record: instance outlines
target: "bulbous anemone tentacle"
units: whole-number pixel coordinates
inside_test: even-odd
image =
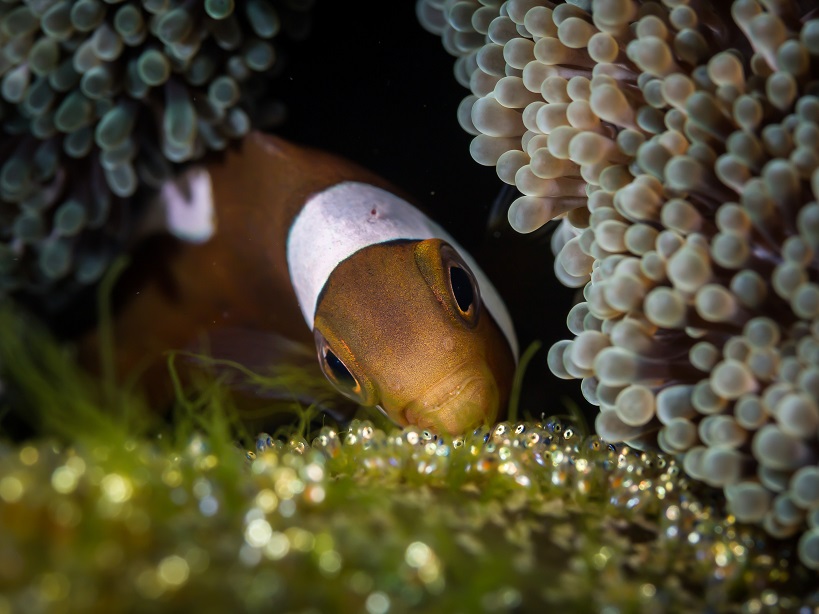
[[[0,116],[5,134],[0,157],[0,295],[15,292],[39,296],[40,307],[58,308],[83,287],[98,280],[115,253],[132,240],[140,213],[151,191],[187,163],[224,148],[254,127],[270,127],[282,118],[282,106],[264,87],[279,64],[275,44],[283,36],[303,37],[311,1],[248,0],[174,3],[139,0],[119,2],[49,0],[38,2],[11,0],[0,7]]]
[[[730,507],[739,519],[760,523],[774,536],[802,534],[799,551],[803,563],[819,569],[816,553],[816,503],[811,495],[819,456],[819,224],[819,23],[807,2],[739,0],[723,10],[703,3],[611,0],[557,4],[534,0],[433,2],[420,0],[417,11],[424,27],[441,35],[446,48],[456,57],[456,78],[471,90],[458,112],[461,125],[476,137],[471,150],[478,163],[496,166],[499,177],[524,194],[509,210],[510,224],[526,233],[557,217],[563,218],[553,241],[557,278],[566,285],[583,288],[582,319],[574,309],[568,321],[575,338],[558,343],[551,351],[549,365],[558,377],[583,379],[583,394],[602,411],[596,425],[601,436],[614,440],[648,436],[665,452],[679,456],[690,476],[724,490]]]

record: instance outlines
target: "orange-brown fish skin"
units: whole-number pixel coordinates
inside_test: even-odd
[[[116,312],[114,322],[115,359],[117,372],[122,379],[139,374],[139,382],[153,407],[167,407],[174,397],[165,357],[167,350],[195,347],[207,332],[225,328],[242,328],[274,332],[312,346],[313,337],[302,316],[290,282],[286,256],[286,236],[292,221],[310,195],[346,179],[364,181],[395,191],[384,180],[353,163],[321,151],[295,145],[274,136],[253,133],[226,151],[220,161],[207,165],[212,181],[217,221],[216,235],[203,244],[186,243],[166,235],[148,238],[133,256],[134,265],[124,274],[115,291]],[[99,371],[99,335],[96,329],[79,341],[79,360],[93,371]]]
[[[147,240],[134,257],[134,264],[118,282],[115,295],[117,307],[113,324],[116,369],[121,379],[139,373],[139,381],[152,406],[168,407],[174,395],[164,354],[170,349],[192,348],[210,332],[230,328],[272,331],[290,339],[313,345],[313,336],[300,311],[290,282],[286,254],[286,236],[294,218],[310,196],[343,181],[363,181],[407,198],[381,178],[355,164],[322,151],[297,146],[274,136],[253,133],[225,153],[220,161],[206,165],[212,180],[217,222],[216,234],[203,244],[184,243],[165,236]],[[472,384],[467,393],[488,400],[488,404],[504,406],[509,393],[514,360],[504,338],[496,328],[481,335],[443,335],[436,340],[419,342],[419,351],[412,354],[412,360],[429,361],[438,352],[447,356],[446,365],[454,365],[462,351],[479,351],[485,365],[479,370],[490,384],[478,390]],[[422,363],[395,362],[397,385],[406,391],[399,394],[387,389],[379,391],[386,410],[400,423],[410,420],[426,426],[420,406],[409,403],[402,414],[394,409],[406,400],[411,387],[409,374],[416,371],[418,381],[431,382]],[[359,328],[343,327],[362,348],[383,351],[396,358],[413,343],[405,340],[376,347],[365,339],[383,339],[390,332],[375,328],[371,310],[358,301],[350,307]],[[92,332],[78,342],[81,363],[98,370],[98,331]],[[449,416],[449,406],[428,426],[453,432],[461,423]],[[412,389],[412,400],[430,403],[419,385]],[[492,319],[485,313],[480,326],[491,326]],[[374,377],[381,378],[386,366],[374,369]],[[493,411],[486,411],[485,420],[494,419]],[[483,336],[489,341],[477,343],[476,339]]]
[[[457,305],[444,305],[449,293],[442,271],[432,286],[419,269],[419,258],[426,268],[441,268],[438,252],[441,241],[433,239],[395,244],[379,244],[360,250],[337,267],[321,294],[314,327],[326,338],[335,352],[369,393],[369,404],[378,404],[390,418],[402,425],[413,424],[438,432],[460,434],[483,423],[491,423],[508,401],[515,361],[509,343],[487,310],[480,311],[474,326],[467,325],[457,313]]]

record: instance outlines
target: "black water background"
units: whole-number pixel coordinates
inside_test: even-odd
[[[371,169],[416,198],[445,227],[476,256],[511,308],[523,350],[535,339],[544,342],[526,377],[522,408],[537,416],[540,412],[557,413],[565,397],[587,406],[579,392],[579,381],[562,381],[552,376],[546,365],[546,351],[556,340],[572,337],[565,325],[566,314],[573,303],[574,291],[564,288],[554,278],[552,257],[545,234],[520,236],[503,223],[500,238],[486,228],[491,206],[503,187],[493,168],[479,166],[468,154],[471,137],[457,124],[456,108],[468,91],[456,82],[453,72],[454,59],[445,52],[439,38],[422,30],[415,16],[414,2],[346,2],[319,0],[314,8],[310,37],[305,41],[288,47],[285,68],[274,89],[288,107],[288,119],[277,133],[291,140],[332,151]]]

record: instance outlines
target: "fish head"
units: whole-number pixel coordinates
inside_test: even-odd
[[[391,241],[362,248],[340,263],[330,276],[319,297],[313,326],[319,361],[326,376],[340,392],[364,406],[378,406],[389,418],[401,426],[414,425],[440,433],[460,434],[483,423],[492,423],[508,401],[516,360],[510,343],[483,302],[476,277],[461,255],[448,243],[440,239]]]

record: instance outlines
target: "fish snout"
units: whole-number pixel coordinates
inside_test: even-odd
[[[499,408],[499,394],[498,387],[492,374],[488,372],[451,374],[408,404],[403,412],[407,423],[438,433],[448,433],[452,435],[460,435],[482,424],[494,422]]]

